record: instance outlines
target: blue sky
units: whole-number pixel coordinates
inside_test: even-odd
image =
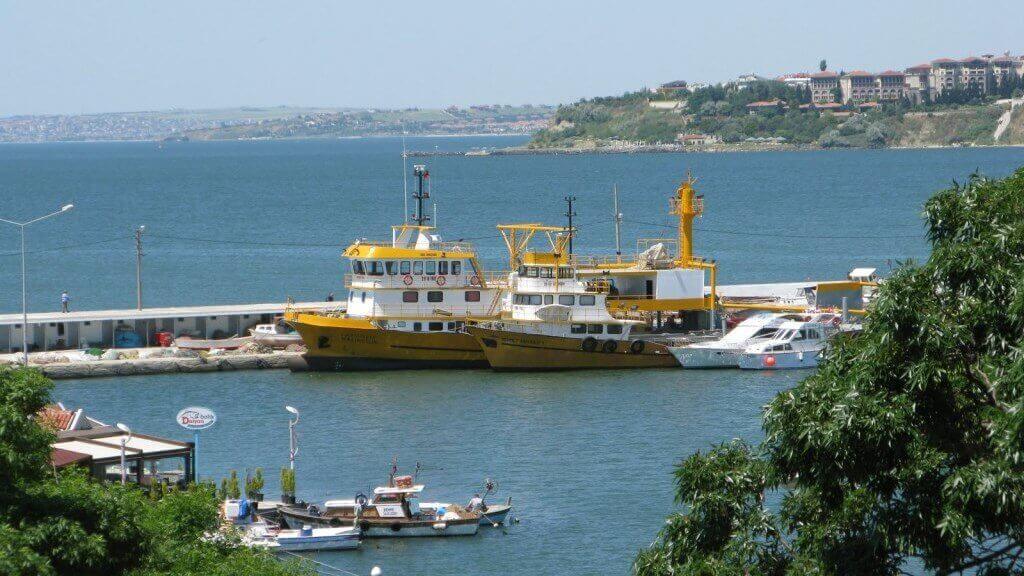
[[[322,1],[261,2],[189,1],[63,2],[0,0],[0,115],[273,105],[419,107],[492,103],[561,103],[584,97],[614,94],[675,79],[722,81],[748,71],[766,75],[813,70],[822,57],[836,70],[901,68],[937,57],[1024,51],[1024,15],[1019,1],[861,0],[857,2],[729,1],[538,2],[390,1],[380,2]]]

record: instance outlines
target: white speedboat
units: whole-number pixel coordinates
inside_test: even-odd
[[[738,356],[749,346],[757,342],[770,338],[775,335],[779,327],[785,322],[802,318],[802,316],[794,314],[778,314],[765,312],[748,317],[719,339],[680,346],[669,347],[671,352],[683,368],[689,369],[724,368],[738,368]]]
[[[780,325],[775,335],[768,339],[751,344],[738,355],[738,364],[741,369],[792,369],[816,367],[831,335],[839,330],[837,325],[831,322],[824,322],[817,319],[810,321],[788,321]]]

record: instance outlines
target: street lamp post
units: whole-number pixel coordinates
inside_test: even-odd
[[[25,237],[25,228],[29,225],[71,210],[75,206],[72,204],[66,204],[59,210],[31,220],[26,222],[17,222],[0,218],[0,222],[11,224],[19,227],[21,236],[21,265],[22,287],[22,314],[23,318],[22,329],[23,351],[23,361],[26,368],[29,363],[28,355],[27,334],[28,327],[27,316],[27,287]]]
[[[291,406],[285,406],[286,411],[294,415],[294,419],[289,418],[289,432],[290,448],[289,453],[290,469],[294,470],[295,458],[298,452],[297,439],[295,431],[295,427],[299,420],[299,411],[295,408]]]
[[[127,436],[122,436],[120,442],[120,448],[121,484],[125,486],[127,479],[126,452],[126,444],[132,439],[132,431],[127,425],[117,422],[116,427],[123,432],[127,434]]]

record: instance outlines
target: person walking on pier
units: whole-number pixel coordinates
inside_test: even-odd
[[[61,299],[62,313],[69,313],[70,298],[68,290],[62,291],[60,299]]]

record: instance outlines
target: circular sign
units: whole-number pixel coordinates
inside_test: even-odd
[[[214,425],[216,421],[216,414],[210,409],[203,407],[188,407],[180,410],[176,417],[178,424],[187,429],[196,430],[200,430],[208,428]]]

